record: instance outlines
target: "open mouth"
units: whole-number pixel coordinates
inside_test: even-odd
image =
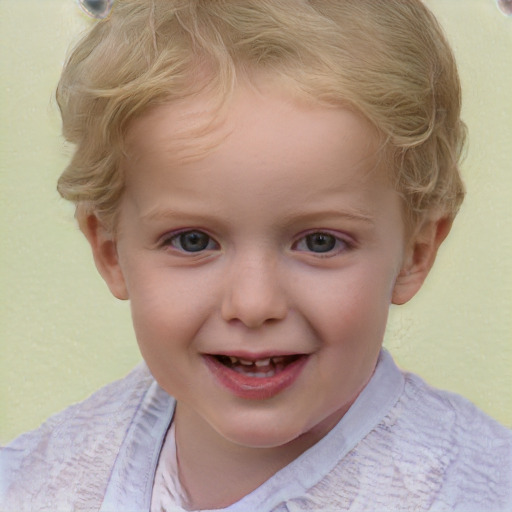
[[[248,377],[259,378],[272,377],[286,369],[290,365],[299,359],[304,356],[300,354],[294,354],[296,355],[278,356],[253,360],[240,358],[232,356],[220,355],[214,355],[213,357],[224,366],[236,372],[244,375]]]
[[[270,357],[257,357],[253,358],[222,354],[210,354],[205,356],[205,362],[215,379],[225,388],[238,397],[250,400],[263,400],[272,398],[291,386],[299,377],[310,358],[309,354],[278,355]]]

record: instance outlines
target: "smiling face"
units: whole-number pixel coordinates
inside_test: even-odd
[[[204,118],[208,99],[192,100],[176,105],[159,106],[132,124],[128,137],[129,156],[124,163],[126,187],[119,214],[118,230],[114,239],[90,219],[88,230],[98,266],[116,297],[130,299],[135,330],[143,357],[160,386],[176,398],[190,420],[202,423],[224,439],[238,444],[255,447],[282,446],[309,432],[319,439],[341,418],[371,377],[380,350],[390,304],[397,289],[396,279],[408,260],[400,200],[378,162],[376,133],[362,118],[346,109],[314,106],[286,100],[284,95],[240,88],[228,105],[227,115],[211,129],[197,136],[197,121]],[[401,303],[413,295],[418,287],[404,283],[399,294]],[[192,158],[195,145],[203,148]]]

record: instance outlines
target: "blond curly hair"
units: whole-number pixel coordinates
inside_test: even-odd
[[[76,146],[73,157],[58,181],[58,192],[85,211],[94,212],[108,225],[113,227],[124,185],[120,163],[124,153],[123,142],[129,123],[153,106],[210,91],[222,101],[227,100],[241,78],[262,73],[289,85],[299,94],[323,104],[347,106],[358,111],[374,125],[382,136],[397,190],[403,198],[408,220],[415,221],[432,211],[453,219],[465,195],[458,167],[465,138],[465,124],[460,120],[461,92],[457,68],[451,49],[435,17],[419,0],[119,0],[108,19],[97,22],[73,50],[64,68],[57,90],[57,100],[61,111],[64,137]]]

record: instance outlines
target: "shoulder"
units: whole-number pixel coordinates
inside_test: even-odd
[[[440,510],[444,504],[447,510],[512,510],[512,431],[504,427],[481,411],[469,401],[459,395],[430,387],[419,377],[406,373],[404,389],[401,398],[379,426],[381,433],[393,433],[393,437],[383,436],[392,440],[394,465],[405,481],[419,492],[428,490],[435,497]]]
[[[401,372],[388,354],[384,353],[370,382],[348,412],[328,435],[293,463],[278,487],[280,497],[288,482],[299,481],[303,487],[298,491],[290,486],[290,497],[285,501],[290,510],[348,510],[352,512],[375,510],[386,512],[401,510],[437,512],[512,512],[512,432],[486,415],[467,400],[455,394],[432,388],[417,376]]]
[[[394,511],[409,510],[436,512],[512,512],[512,433],[482,412],[467,400],[455,394],[434,389],[416,376],[403,373],[403,386],[397,400],[383,415],[378,423],[328,472],[320,483],[309,490],[304,510],[332,509],[357,511],[370,510]],[[379,400],[372,405],[378,409]]]
[[[420,432],[428,438],[443,439],[449,440],[451,446],[456,446],[458,450],[464,453],[481,453],[482,450],[500,453],[507,457],[511,456],[512,442],[512,431],[503,426],[479,409],[471,402],[458,394],[433,388],[427,384],[419,377],[413,374],[405,373],[405,384],[403,394],[394,411],[397,419],[402,418],[404,425],[410,422],[410,427]]]
[[[17,510],[48,510],[47,505],[61,504],[64,509],[75,509],[75,502],[82,504],[76,508],[93,509],[105,489],[110,471],[133,416],[153,380],[145,365],[141,364],[125,378],[107,385],[82,402],[71,406],[49,419],[38,429],[22,435],[0,450],[0,504],[7,504]]]

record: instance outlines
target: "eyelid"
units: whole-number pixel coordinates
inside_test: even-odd
[[[157,246],[165,249],[170,247],[180,254],[197,255],[201,254],[207,251],[216,250],[220,249],[220,245],[217,241],[214,236],[210,234],[207,230],[201,228],[187,227],[167,232],[158,238]],[[215,249],[205,249],[201,251],[193,252],[185,251],[175,247],[171,245],[171,241],[177,239],[181,235],[190,232],[197,232],[202,233],[208,236],[211,242],[215,243]]]
[[[306,250],[297,251],[303,253],[312,254],[319,258],[326,257],[331,257],[351,250],[356,247],[356,240],[351,236],[345,233],[342,233],[328,229],[316,228],[318,229],[312,229],[300,234],[293,243],[291,248],[294,249],[300,241],[304,240],[308,236],[316,234],[322,234],[331,236],[336,239],[337,242],[343,243],[346,247],[343,249],[333,250],[322,253],[321,252],[315,253],[314,251]]]
[[[158,239],[157,246],[165,249],[170,248],[181,254],[192,255],[198,255],[208,251],[216,250],[220,249],[220,245],[215,236],[211,234],[203,228],[188,227],[174,230],[161,235]],[[324,253],[307,250],[301,250],[297,252],[313,254],[317,257],[328,257],[343,253],[355,248],[357,244],[355,239],[350,235],[327,229],[316,228],[308,230],[297,236],[291,247],[292,251],[296,247],[298,243],[302,241],[308,236],[316,234],[323,234],[331,236],[338,242],[342,243],[345,247],[341,249],[334,249]],[[215,249],[205,249],[200,251],[194,252],[185,251],[171,245],[171,241],[177,239],[180,235],[191,232],[198,232],[203,233],[209,237],[210,241],[215,244]]]

